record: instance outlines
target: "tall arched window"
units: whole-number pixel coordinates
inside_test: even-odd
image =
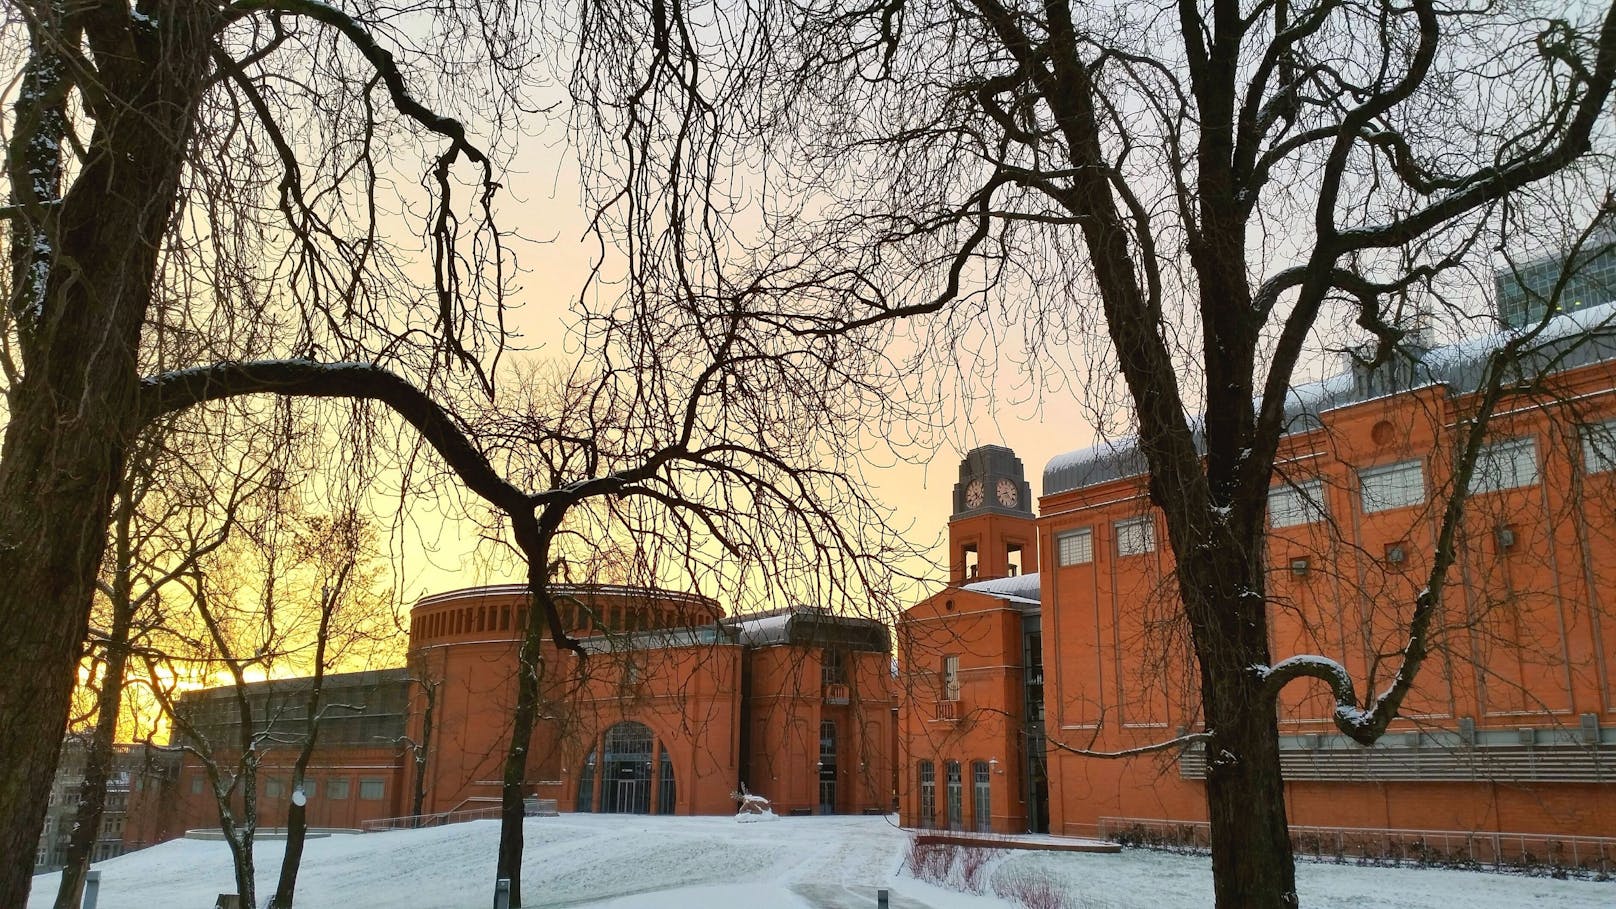
[[[819,783],[819,814],[832,814],[836,813],[837,795],[837,727],[833,721],[825,720],[820,723],[820,754],[818,767]]]
[[[991,809],[991,780],[989,763],[979,760],[972,763],[973,779],[973,822],[976,830],[985,832],[992,830]]]
[[[960,762],[951,760],[946,763],[946,797],[947,825],[949,830],[963,830],[963,789],[962,770]]]
[[[591,749],[580,772],[578,793],[575,810],[579,812],[586,813],[593,811],[594,787],[596,771],[596,763],[597,755],[595,750]]]
[[[933,762],[926,760],[918,763],[919,785],[919,812],[918,825],[923,828],[929,828],[935,825],[936,813],[936,791],[935,768]]]
[[[649,814],[651,806],[650,800],[653,736],[648,727],[635,721],[622,721],[609,728],[604,737],[604,754],[602,774],[602,794],[601,811],[607,813]]]
[[[675,813],[676,805],[676,793],[673,763],[667,750],[663,747],[660,751],[659,761],[658,800],[657,814],[670,815]]]

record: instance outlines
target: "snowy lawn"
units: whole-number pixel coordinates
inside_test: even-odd
[[[878,887],[892,890],[892,909],[1006,909],[1015,905],[999,898],[957,893],[915,880],[901,872],[910,837],[879,816],[787,818],[767,823],[737,824],[733,818],[566,815],[528,820],[524,890],[529,906],[585,906],[618,909],[873,909]],[[486,909],[491,904],[498,822],[481,821],[428,830],[339,836],[308,841],[298,892],[298,909]],[[1336,909],[1522,909],[1607,909],[1616,904],[1616,884],[1449,871],[1355,867],[1301,863],[1298,869],[1303,906]],[[1208,859],[1127,849],[1120,854],[997,852],[987,873],[997,887],[1023,878],[1056,882],[1069,909],[1198,909],[1211,903]],[[222,842],[179,840],[102,863],[101,909],[209,909],[216,894],[233,889],[228,851]],[[278,871],[283,842],[257,844],[260,901],[268,898]],[[29,909],[45,909],[53,900],[58,874],[35,877]]]

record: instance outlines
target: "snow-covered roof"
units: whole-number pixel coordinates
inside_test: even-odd
[[[1303,432],[1320,427],[1324,412],[1418,388],[1440,385],[1462,395],[1481,388],[1489,355],[1512,339],[1525,335],[1530,329],[1513,328],[1425,351],[1405,350],[1395,361],[1372,370],[1358,365],[1338,375],[1293,387],[1287,396],[1285,433]],[[1608,303],[1555,316],[1523,351],[1515,371],[1522,377],[1559,372],[1616,358],[1616,303]],[[1147,472],[1135,437],[1104,441],[1051,458],[1043,473],[1043,495],[1053,495]],[[1198,417],[1194,425],[1197,449],[1205,450]]]
[[[737,631],[740,642],[748,648],[781,644],[801,644],[815,646],[839,644],[865,650],[885,651],[891,649],[885,624],[877,620],[860,617],[837,615],[826,610],[805,606],[796,606],[727,620],[725,624]]]
[[[962,585],[962,589],[999,597],[1020,605],[1040,605],[1040,574],[1035,572],[1010,577],[989,579]]]

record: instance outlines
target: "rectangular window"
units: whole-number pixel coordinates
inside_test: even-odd
[[[1315,479],[1296,483],[1284,483],[1271,487],[1268,500],[1271,527],[1280,528],[1319,522],[1325,518],[1323,482]]]
[[[1114,526],[1118,556],[1124,557],[1154,552],[1156,548],[1155,525],[1153,517],[1146,516],[1139,518],[1116,522]]]
[[[930,761],[920,761],[918,765],[920,814],[918,825],[923,828],[929,828],[935,826],[936,806],[935,777],[934,764]]]
[[[280,798],[284,796],[283,782],[278,778],[271,778],[265,780],[264,794],[266,798],[273,799]]]
[[[1590,474],[1616,470],[1616,419],[1579,427],[1579,433],[1581,437],[1584,471]]]
[[[1058,566],[1067,566],[1092,563],[1093,559],[1092,531],[1088,529],[1078,530],[1057,535]]]
[[[333,800],[345,800],[349,798],[350,782],[348,778],[342,777],[331,779],[328,783],[328,799]]]
[[[952,701],[958,701],[960,696],[959,667],[959,657],[955,655],[946,655],[943,661],[943,683],[945,700]]]
[[[312,799],[317,795],[317,786],[315,778],[305,778],[303,785],[303,790],[306,798]]]
[[[376,778],[364,778],[360,780],[359,797],[363,800],[382,800],[384,793],[384,781]]]
[[[1484,445],[1478,455],[1470,485],[1471,492],[1480,493],[1519,488],[1534,485],[1540,480],[1535,440],[1529,437],[1501,441]]]
[[[197,795],[203,794],[204,788],[204,779],[200,774],[192,777],[191,782],[191,793]]]
[[[1399,507],[1422,504],[1425,500],[1422,463],[1416,459],[1363,470],[1358,474],[1361,491],[1363,512],[1372,513]]]

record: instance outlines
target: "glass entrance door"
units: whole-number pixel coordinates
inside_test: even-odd
[[[821,722],[820,733],[819,788],[819,814],[836,814],[836,805],[837,767],[836,763],[837,743],[837,734],[835,723],[829,720]]]
[[[604,741],[601,811],[607,813],[650,814],[653,739],[649,728],[637,722],[626,721],[614,725],[607,731]]]

